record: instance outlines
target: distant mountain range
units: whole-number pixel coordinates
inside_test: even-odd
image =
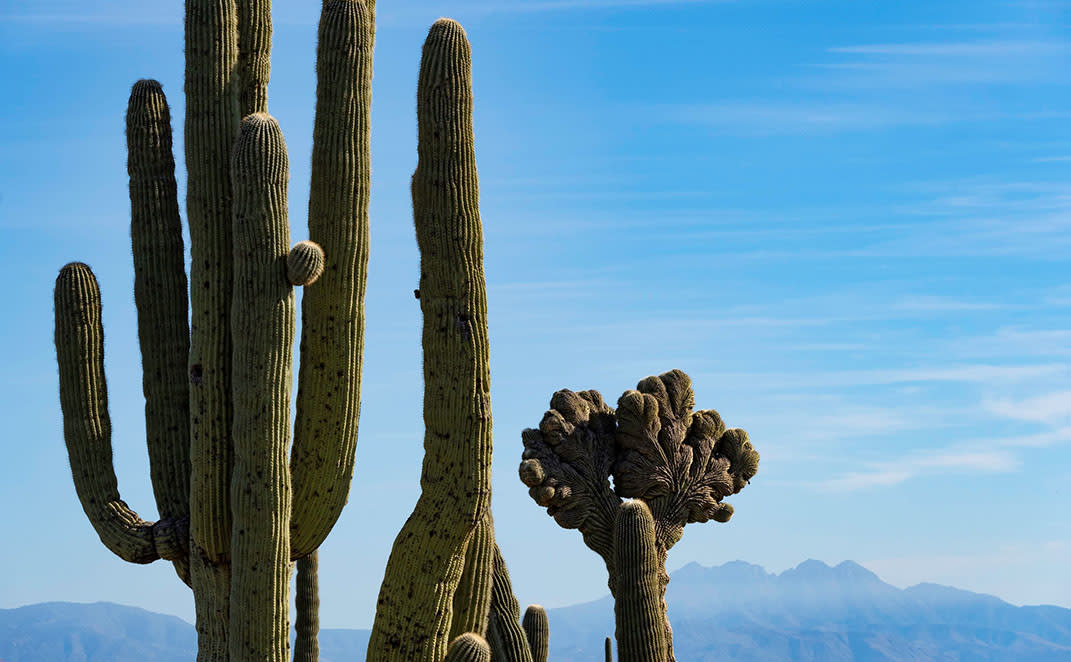
[[[932,584],[921,584],[901,591],[849,560],[834,567],[812,560],[777,575],[741,560],[710,568],[692,563],[673,573],[668,595],[677,659],[686,662],[1071,662],[1071,610],[1054,606],[1016,607],[994,597]],[[115,604],[45,603],[0,611],[0,662],[190,662],[195,657],[196,637],[192,626],[178,618]],[[613,602],[609,597],[597,601],[548,611],[551,625],[551,662],[601,662],[604,636],[613,634]],[[321,662],[362,662],[367,644],[368,630],[340,630],[321,631]]]

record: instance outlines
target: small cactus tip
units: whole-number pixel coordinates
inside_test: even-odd
[[[287,258],[287,269],[289,281],[296,286],[307,286],[315,282],[323,273],[325,266],[325,255],[320,245],[312,241],[306,240],[297,243],[291,249]]]

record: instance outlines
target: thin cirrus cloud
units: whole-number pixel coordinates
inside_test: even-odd
[[[980,473],[1006,473],[1019,469],[1020,460],[1010,452],[999,450],[984,451],[968,450],[945,450],[933,453],[918,454],[903,460],[888,462],[873,463],[868,470],[847,473],[820,483],[819,487],[824,491],[843,492],[876,487],[887,487],[900,484],[914,478],[925,475],[963,472]]]
[[[1039,423],[1055,424],[1066,422],[1071,422],[1071,390],[1063,390],[1017,400],[1001,399],[988,401],[984,403],[986,410],[997,415],[1017,420]]]

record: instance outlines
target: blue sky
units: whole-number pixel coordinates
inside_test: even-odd
[[[414,96],[420,47],[429,24],[444,13],[463,22],[473,43],[477,141],[490,313],[496,529],[522,603],[571,604],[605,594],[605,571],[575,531],[562,531],[529,498],[516,476],[521,429],[537,425],[554,389],[598,388],[611,402],[645,376],[680,367],[693,377],[698,408],[717,408],[730,426],[746,427],[763,457],[759,475],[738,497],[730,524],[689,525],[668,566],[745,559],[777,572],[809,558],[858,561],[900,587],[928,580],[997,595],[1015,603],[1071,605],[1071,492],[1071,51],[1069,2],[813,0],[662,1],[652,0],[418,0],[380,5],[374,82],[372,234],[363,401],[357,471],[348,508],[321,552],[323,623],[326,627],[368,627],[390,544],[415,501],[422,453],[420,313],[412,294],[419,273],[407,186],[415,160]],[[144,440],[129,238],[123,121],[129,86],[140,77],[158,77],[171,99],[179,158],[182,109],[182,2],[5,0],[0,5],[0,225],[8,287],[0,399],[8,422],[0,491],[7,544],[0,546],[0,608],[48,600],[111,600],[192,618],[192,597],[163,563],[140,568],[120,562],[101,546],[76,501],[62,440],[52,334],[52,285],[59,266],[74,259],[89,262],[101,279],[116,462],[122,496],[145,517],[154,517]],[[315,2],[277,2],[270,104],[291,147],[292,237],[304,238],[314,86]]]

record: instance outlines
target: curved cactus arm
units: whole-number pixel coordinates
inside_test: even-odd
[[[318,635],[319,629],[318,550],[296,561],[297,576],[296,580],[295,623],[295,641],[293,662],[318,662],[319,656]]]
[[[646,504],[638,499],[622,503],[616,520],[614,541],[615,565],[618,575],[615,600],[616,633],[619,662],[667,662],[667,646],[663,603],[659,590],[659,561],[656,549],[654,520]]]
[[[111,426],[107,403],[100,290],[95,277],[87,264],[71,263],[61,269],[55,285],[55,336],[65,440],[76,490],[88,518],[105,546],[122,559],[135,563],[149,563],[161,558],[176,559],[183,557],[184,528],[180,522],[164,521],[155,524],[145,521],[120,498],[112,461]]]
[[[531,650],[533,662],[547,662],[549,651],[549,623],[545,609],[540,605],[534,604],[528,606],[522,619],[522,626]]]
[[[234,149],[232,172],[234,196],[234,281],[231,317],[233,344],[233,430],[234,460],[230,499],[233,525],[231,541],[230,650],[231,661],[289,662],[289,604],[291,483],[288,462],[292,350],[296,321],[295,294],[287,277],[286,262],[290,244],[287,205],[289,166],[285,143],[277,121],[268,115],[256,113],[244,118]]]
[[[620,499],[610,487],[609,479],[614,461],[614,436],[616,428],[614,410],[607,405],[598,391],[591,390],[575,392],[564,388],[553,395],[550,402],[551,409],[545,413],[538,429],[525,429],[522,434],[524,449],[519,474],[534,501],[545,508],[560,527],[579,529],[586,545],[601,556],[607,566],[611,590],[613,590],[613,527]]]
[[[495,545],[493,520],[489,510],[470,537],[465,547],[463,574],[453,597],[453,611],[451,625],[451,639],[467,632],[486,635],[490,608],[493,576],[494,549]]]
[[[272,31],[271,8],[271,0],[237,0],[238,22],[238,95],[241,118],[253,113],[268,113],[267,88],[270,76],[270,62]]]
[[[368,650],[368,662],[394,660],[409,662],[440,662],[447,649],[453,598],[462,574],[465,544],[490,507],[491,419],[486,290],[483,267],[483,238],[478,209],[478,188],[472,122],[471,50],[464,30],[457,22],[442,18],[432,25],[423,49],[418,86],[418,164],[412,180],[414,219],[421,256],[420,303],[423,314],[425,455],[421,479],[422,494],[396,539],[385,571]]]
[[[491,662],[492,654],[486,639],[475,633],[464,633],[451,641],[444,662]]]
[[[532,651],[520,622],[520,614],[519,603],[514,595],[508,570],[497,543],[494,545],[493,576],[488,634],[488,642],[491,648],[492,658],[495,662],[533,662]]]
[[[160,84],[153,80],[139,80],[132,88],[127,111],[127,130],[129,186],[131,205],[131,233],[135,271],[134,290],[142,364],[146,430],[151,480],[160,519],[189,521],[189,382],[187,373],[189,352],[188,296],[181,223],[176,183],[169,106]],[[188,563],[184,554],[174,564],[182,580],[189,584]]]
[[[318,548],[336,522],[346,502],[353,475],[357,440],[365,321],[364,310],[369,245],[370,129],[373,24],[371,11],[363,0],[327,0],[323,6],[319,30],[317,65],[318,81],[309,208],[309,239],[322,247],[325,262],[323,275],[303,292],[298,395],[291,461],[294,495],[291,544],[293,558],[300,558]]]

